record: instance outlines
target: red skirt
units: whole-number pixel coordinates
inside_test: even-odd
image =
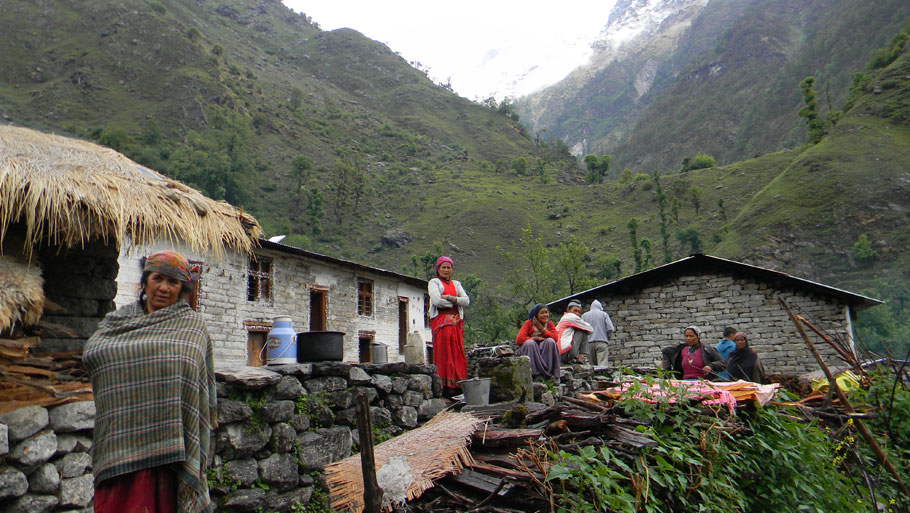
[[[459,388],[458,381],[466,379],[467,369],[463,341],[463,321],[457,313],[441,313],[429,321],[433,336],[433,357],[434,363],[437,367],[437,374],[442,380],[442,386],[450,388]]]
[[[175,472],[164,466],[160,466],[121,475],[108,479],[96,485],[94,496],[94,513],[127,513],[131,512],[154,513],[177,513],[177,482]]]

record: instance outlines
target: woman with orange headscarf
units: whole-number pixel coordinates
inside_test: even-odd
[[[453,271],[453,261],[450,257],[440,256],[435,263],[436,277],[428,282],[428,293],[430,297],[429,314],[433,340],[433,359],[437,369],[437,375],[442,379],[443,395],[449,397],[457,394],[459,388],[458,381],[466,379],[467,368],[463,342],[463,309],[470,304],[470,300],[459,281],[451,279]]]

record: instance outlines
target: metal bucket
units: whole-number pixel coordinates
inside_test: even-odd
[[[467,405],[474,405],[481,406],[489,404],[489,395],[491,378],[474,378],[457,382],[461,385],[465,401]]]
[[[296,334],[291,325],[291,318],[286,316],[274,317],[273,326],[267,336],[267,365],[274,365],[293,364],[297,363],[297,351]]]
[[[297,338],[298,342],[297,347],[297,362],[332,361],[343,361],[343,342],[344,332],[330,331],[311,331],[298,333]]]
[[[378,364],[383,364],[388,362],[388,348],[385,344],[379,343],[371,343],[371,363]]]

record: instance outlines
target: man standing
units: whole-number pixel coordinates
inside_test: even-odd
[[[594,365],[601,366],[608,366],[608,342],[615,329],[610,317],[603,309],[602,305],[598,300],[594,300],[591,305],[589,311],[583,314],[582,319],[591,325],[593,330],[588,339],[588,345],[591,361]]]
[[[732,339],[737,332],[735,328],[729,326],[724,328],[722,338],[715,347],[715,348],[721,356],[725,362],[729,361],[730,356],[736,348],[736,346]],[[730,378],[726,370],[717,373],[720,378],[724,380],[729,380]]]

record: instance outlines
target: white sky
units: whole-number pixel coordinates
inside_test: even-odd
[[[450,1],[428,0],[282,0],[296,12],[304,12],[325,31],[349,26],[370,38],[384,43],[408,61],[419,61],[430,68],[430,78],[443,83],[450,77],[455,92],[470,99],[482,98],[494,93],[500,98],[505,94],[523,94],[559,79],[587,59],[586,46],[606,24],[611,9],[616,0],[563,0],[559,2],[536,0],[470,0]],[[536,65],[538,69],[520,85],[506,85]]]

